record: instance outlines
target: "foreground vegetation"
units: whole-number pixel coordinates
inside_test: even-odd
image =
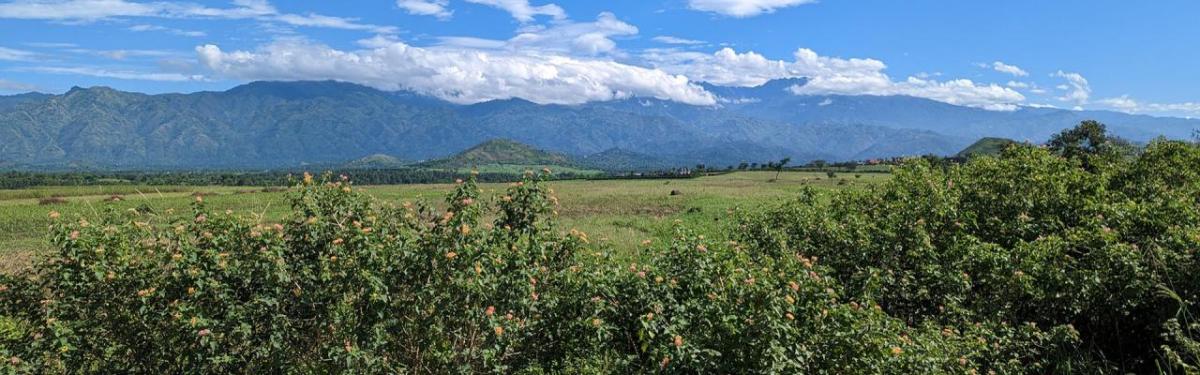
[[[1179,142],[1156,142],[1135,155],[1105,139],[1102,132],[1065,132],[1045,148],[1011,146],[999,157],[976,158],[964,165],[943,167],[916,160],[876,187],[819,194],[811,188],[774,209],[739,213],[725,232],[680,222],[669,240],[639,244],[637,261],[616,260],[617,250],[585,232],[559,227],[560,201],[541,176],[531,174],[489,197],[471,178],[456,185],[440,206],[392,204],[370,198],[345,180],[304,180],[288,194],[289,214],[279,225],[213,208],[199,198],[182,220],[129,210],[87,219],[52,213],[54,255],[25,274],[5,277],[0,295],[0,346],[7,370],[106,372],[375,372],[638,373],[1197,373],[1200,355],[1193,312],[1200,300],[1200,146]]]

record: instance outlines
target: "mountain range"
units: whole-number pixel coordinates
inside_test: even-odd
[[[647,97],[573,105],[542,105],[515,98],[462,106],[408,91],[388,92],[354,84],[330,81],[253,82],[221,92],[152,95],[120,91],[105,87],[75,88],[58,95],[34,93],[0,97],[0,169],[264,169],[339,164],[357,160],[386,165],[442,159],[492,139],[507,139],[574,158],[637,168],[702,164],[718,166],[792,158],[796,162],[820,159],[832,161],[923,154],[952,155],[983,136],[1038,142],[1087,118],[1105,122],[1116,135],[1141,143],[1156,137],[1187,138],[1200,126],[1200,120],[1134,115],[1114,112],[1022,107],[1013,111],[992,111],[903,96],[794,95],[790,88],[806,84],[804,79],[775,80],[757,87],[704,87],[722,99],[717,106],[694,106]]]

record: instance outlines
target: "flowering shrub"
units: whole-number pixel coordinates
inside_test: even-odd
[[[1186,367],[1196,371],[1195,329],[1188,311],[1197,307],[1200,269],[1200,169],[1200,148],[1185,143],[1162,141],[1150,145],[1139,157],[1109,157],[1065,158],[1034,147],[1014,147],[997,158],[986,157],[944,170],[919,161],[898,171],[892,181],[869,190],[840,192],[829,198],[806,193],[798,201],[743,218],[736,237],[768,258],[797,253],[820,257],[853,298],[877,303],[890,315],[912,324],[932,323],[960,327],[977,323],[1028,327],[1041,333],[1070,332],[1061,338],[1079,337],[1068,347],[1023,358],[1027,365],[1073,372],[1148,372]],[[1163,298],[1164,289],[1179,298]]]

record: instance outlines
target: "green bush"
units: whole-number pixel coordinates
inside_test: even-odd
[[[1030,146],[1009,148],[1000,158],[978,157],[964,165],[941,168],[919,161],[898,170],[890,182],[869,190],[840,192],[830,197],[810,193],[776,209],[743,217],[736,237],[772,259],[795,254],[819,257],[853,298],[880,304],[885,312],[911,324],[934,323],[961,327],[966,324],[1030,325],[1041,332],[1076,331],[1080,340],[1065,350],[1056,350],[1026,359],[1028,365],[1073,372],[1124,373],[1196,366],[1192,326],[1173,322],[1197,306],[1200,219],[1200,148],[1181,142],[1154,142],[1138,157],[1061,156]],[[1163,289],[1179,298],[1163,298]]]

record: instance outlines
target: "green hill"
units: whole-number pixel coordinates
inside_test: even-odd
[[[572,166],[570,158],[566,155],[539,150],[521,143],[504,139],[493,139],[477,145],[448,158],[431,161],[421,164],[422,167],[444,169],[453,169],[470,168],[488,166]]]
[[[956,154],[956,156],[966,158],[982,155],[992,156],[999,155],[1003,150],[1011,145],[1018,143],[1013,140],[1004,138],[986,137],[979,140]]]

